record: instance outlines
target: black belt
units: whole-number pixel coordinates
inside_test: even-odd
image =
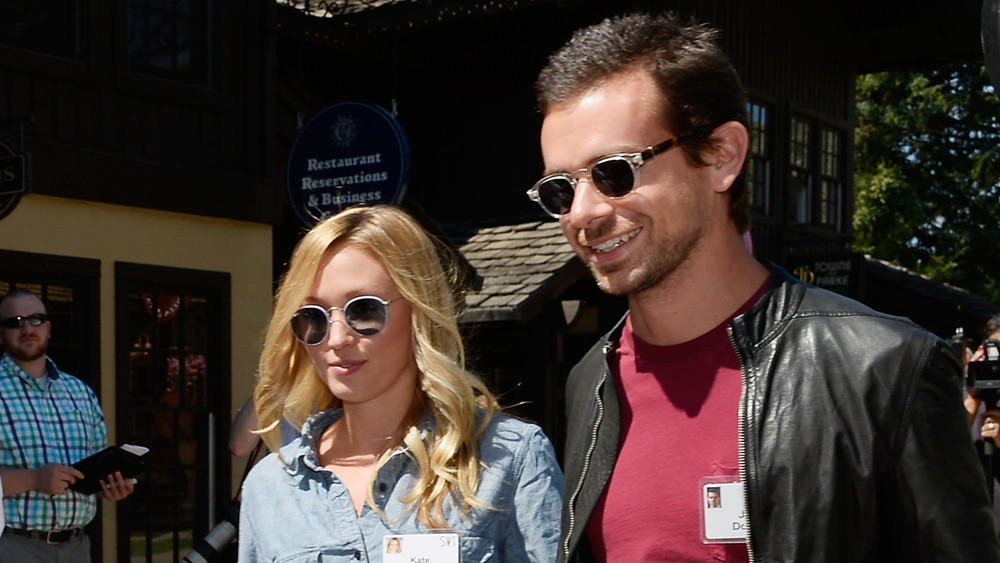
[[[24,530],[9,527],[5,527],[5,533],[11,533],[25,537],[43,541],[50,544],[59,544],[68,542],[82,534],[84,529],[78,528],[66,530],[54,531]]]

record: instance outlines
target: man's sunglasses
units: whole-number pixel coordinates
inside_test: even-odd
[[[0,321],[0,327],[5,328],[21,328],[27,323],[33,326],[38,326],[47,321],[47,314],[37,313],[27,316],[15,316],[9,317]]]
[[[575,188],[582,174],[589,172],[593,184],[598,191],[605,196],[612,199],[623,197],[635,189],[639,184],[639,168],[654,157],[704,134],[705,129],[699,127],[698,130],[674,137],[635,153],[620,153],[599,157],[588,166],[573,173],[560,172],[547,175],[534,184],[527,192],[527,196],[538,204],[551,216],[558,218],[569,213],[574,198]]]
[[[388,305],[402,298],[386,300],[373,296],[359,296],[350,300],[342,307],[332,307],[325,309],[317,305],[306,305],[299,308],[293,316],[290,322],[291,331],[297,340],[306,345],[313,346],[320,344],[327,339],[332,321],[330,313],[336,310],[342,311],[347,325],[355,334],[364,337],[371,337],[377,335],[387,326],[389,319]]]

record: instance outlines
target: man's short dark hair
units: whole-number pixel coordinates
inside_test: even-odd
[[[597,24],[577,31],[564,46],[551,55],[536,82],[539,108],[544,115],[555,105],[571,101],[621,73],[642,68],[653,77],[663,95],[661,117],[666,128],[676,134],[714,128],[728,121],[739,121],[749,132],[746,96],[737,72],[717,42],[718,31],[708,26],[694,21],[684,24],[674,12],[657,15],[637,13],[609,18]],[[730,189],[730,215],[741,232],[748,230],[750,221],[749,197],[744,174],[740,174]],[[682,147],[691,165],[705,166],[700,154],[711,146],[708,138],[699,138]]]

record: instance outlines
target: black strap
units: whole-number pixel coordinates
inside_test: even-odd
[[[83,528],[77,528],[66,530],[53,531],[25,530],[8,527],[5,527],[5,531],[17,535],[37,540],[44,541],[50,544],[59,544],[68,542],[82,534]]]
[[[242,485],[252,467],[255,463],[263,445],[263,440],[259,439],[256,445],[249,455],[240,481],[240,487],[238,487],[237,491],[233,498],[233,502],[239,502],[242,489]]]

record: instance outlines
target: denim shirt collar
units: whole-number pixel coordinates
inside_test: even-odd
[[[343,408],[331,408],[316,413],[310,416],[303,425],[300,437],[281,448],[281,455],[287,462],[286,471],[290,474],[297,473],[302,465],[314,471],[325,471],[318,458],[318,441],[326,429],[344,416]],[[417,424],[421,439],[426,440],[435,427],[434,418],[430,412],[424,412]],[[405,453],[410,449],[404,444],[400,444],[392,454],[392,458]]]

